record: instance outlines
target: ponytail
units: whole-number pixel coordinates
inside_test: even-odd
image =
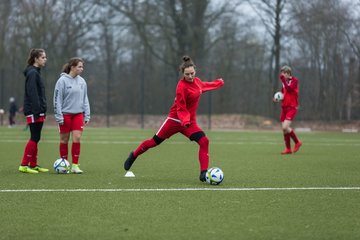
[[[35,63],[35,59],[40,57],[45,51],[46,50],[42,49],[38,48],[39,49],[34,48],[30,50],[29,56],[27,60],[27,64],[29,65],[33,65]]]
[[[78,57],[73,57],[75,58],[71,58],[68,63],[65,64],[62,69],[63,72],[69,74],[71,70],[71,67],[73,67],[77,66],[79,62],[85,63],[84,62],[84,60]]]

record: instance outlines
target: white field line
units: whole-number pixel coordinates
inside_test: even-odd
[[[186,191],[318,191],[331,190],[335,191],[340,190],[340,191],[349,190],[360,190],[360,187],[302,187],[280,188],[219,188],[216,187],[212,188],[166,188],[162,189],[157,188],[151,189],[152,188],[144,189],[0,189],[0,193],[7,193],[38,192],[165,192]]]

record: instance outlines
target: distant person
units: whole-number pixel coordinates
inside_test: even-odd
[[[282,83],[282,88],[281,92],[282,92],[284,96],[282,102],[282,108],[280,118],[281,123],[284,137],[285,147],[284,151],[281,152],[281,154],[290,154],[293,152],[295,153],[299,150],[302,145],[302,143],[298,138],[293,129],[290,127],[292,122],[296,115],[298,108],[298,79],[292,75],[292,69],[286,65],[281,68],[280,73],[280,79]],[[292,152],[291,146],[291,139],[296,143]]]
[[[15,127],[15,121],[16,113],[18,112],[18,108],[16,104],[15,99],[14,97],[10,97],[9,102],[9,128]]]
[[[46,54],[44,49],[31,49],[27,62],[28,65],[24,71],[25,81],[25,90],[23,111],[30,129],[30,139],[27,143],[25,148],[23,157],[19,171],[25,173],[29,173],[48,172],[49,170],[41,167],[37,164],[38,144],[41,137],[41,133],[47,109],[46,104],[45,88],[44,81],[40,73],[41,68],[45,66],[47,59]]]
[[[195,65],[190,57],[184,55],[180,69],[182,76],[177,85],[175,101],[170,109],[168,116],[157,132],[153,137],[142,142],[134,151],[130,153],[127,159],[124,163],[124,169],[128,171],[138,156],[144,153],[150,148],[156,147],[166,139],[179,132],[191,140],[196,142],[199,146],[199,155],[198,155],[200,166],[200,181],[205,181],[205,177],[209,162],[209,140],[203,131],[198,125],[196,119],[196,112],[198,108],[199,100],[202,93],[219,88],[224,85],[224,81],[221,79],[214,80],[213,82],[202,82],[199,78],[195,77],[196,69]]]
[[[90,107],[87,92],[87,85],[85,80],[80,75],[82,74],[84,67],[84,61],[80,58],[75,57],[70,59],[69,62],[64,65],[63,70],[55,86],[54,95],[54,107],[55,119],[59,126],[60,138],[60,146],[59,144],[60,157],[68,160],[68,143],[70,138],[70,134],[72,131],[72,148],[71,150],[72,160],[71,173],[83,173],[79,166],[80,146],[80,141],[84,127],[90,120]]]

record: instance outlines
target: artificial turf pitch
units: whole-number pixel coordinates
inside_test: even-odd
[[[56,128],[44,128],[39,146],[39,164],[50,169],[50,173],[26,174],[17,171],[29,133],[19,128],[10,129],[0,126],[0,154],[1,158],[0,173],[0,239],[281,239],[360,239],[360,134],[327,132],[297,133],[304,144],[297,154],[282,156],[283,140],[280,132],[268,132],[206,131],[210,141],[210,166],[216,166],[224,170],[225,180],[219,187],[199,182],[198,145],[178,134],[138,158],[132,168],[136,178],[124,178],[123,162],[128,155],[142,140],[152,137],[156,130],[86,128],[82,140],[80,162],[84,175],[60,175],[53,172],[52,164],[58,157],[59,136]]]

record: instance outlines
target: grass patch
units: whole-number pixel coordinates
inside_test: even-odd
[[[282,156],[283,140],[280,132],[227,132],[207,131],[210,141],[210,166],[218,166],[224,171],[225,179],[220,186],[210,186],[199,181],[198,145],[178,134],[138,158],[132,168],[136,178],[124,178],[123,162],[131,151],[143,140],[152,136],[155,130],[87,128],[82,139],[80,163],[85,173],[81,175],[57,175],[52,169],[53,162],[58,158],[58,133],[56,128],[44,128],[39,148],[39,164],[51,169],[50,173],[33,175],[22,174],[17,171],[29,133],[18,129],[0,128],[1,179],[0,184],[1,239],[208,239],[360,239],[360,215],[357,210],[360,206],[360,190],[355,189],[267,191],[238,191],[230,189],[247,188],[300,188],[323,187],[360,187],[359,134],[329,133],[299,133],[303,146],[297,154]],[[61,191],[45,192],[4,192],[17,190],[81,189],[85,191],[65,192]],[[119,189],[135,191],[91,192],[86,189]],[[228,191],[180,191],[197,188],[223,189]],[[164,191],[140,191],[145,189],[161,189]]]

